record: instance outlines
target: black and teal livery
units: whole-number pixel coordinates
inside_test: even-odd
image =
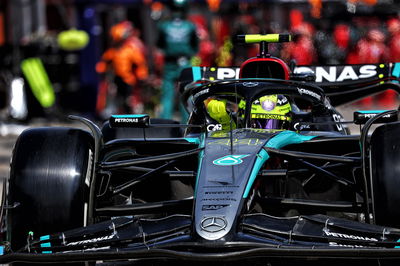
[[[182,73],[181,85],[182,99],[191,113],[187,124],[137,114],[115,115],[100,128],[94,123],[84,118],[72,116],[90,130],[67,128],[45,128],[29,129],[19,136],[13,153],[7,199],[2,208],[8,211],[4,220],[6,235],[1,247],[0,263],[20,262],[51,263],[91,261],[141,265],[205,265],[305,265],[336,265],[340,262],[361,265],[368,263],[396,265],[400,262],[400,211],[398,207],[400,180],[400,127],[397,110],[359,111],[354,113],[354,121],[345,121],[335,106],[388,89],[399,91],[400,64],[303,67],[310,74],[290,73],[284,62],[267,54],[266,43],[290,41],[290,35],[247,35],[240,39],[246,43],[260,42],[260,56],[247,61],[244,68],[191,68]],[[288,128],[255,128],[251,116],[252,104],[265,95],[284,95],[292,107],[288,115]],[[230,122],[222,126],[207,112],[207,104],[213,100],[222,101]],[[347,124],[361,125],[361,134],[348,131]],[[264,74],[282,74],[278,77],[252,75],[254,68]],[[373,124],[377,124],[375,131],[369,130]]]

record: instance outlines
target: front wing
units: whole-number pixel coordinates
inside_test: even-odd
[[[275,217],[263,214],[249,214],[241,218],[234,238],[215,241],[205,241],[193,236],[192,231],[192,220],[190,215],[175,215],[160,219],[143,219],[132,217],[123,217],[77,229],[51,235],[47,235],[36,238],[31,235],[27,236],[27,245],[25,249],[14,253],[5,246],[5,255],[0,257],[0,263],[9,263],[15,261],[42,263],[49,262],[94,261],[139,260],[158,260],[167,261],[172,260],[202,262],[207,261],[234,262],[264,258],[272,259],[282,257],[286,260],[311,259],[328,259],[373,260],[377,259],[390,260],[400,260],[400,243],[396,242],[400,239],[400,230],[320,215],[300,216],[285,218]]]

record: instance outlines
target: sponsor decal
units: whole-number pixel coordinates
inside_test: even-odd
[[[117,123],[138,123],[139,121],[139,119],[137,118],[115,118],[115,120],[113,120]]]
[[[237,165],[243,163],[243,161],[242,159],[249,156],[249,154],[245,155],[227,155],[217,159],[213,161],[213,164],[220,166],[230,166]]]
[[[210,211],[219,210],[226,207],[231,206],[228,204],[214,204],[210,205],[202,205],[202,211]]]
[[[225,195],[230,194],[234,194],[234,192],[232,191],[206,191],[205,194],[217,195],[221,195],[221,194]]]
[[[334,121],[339,123],[337,124],[336,125],[337,129],[340,131],[344,130],[343,129],[342,125],[338,122],[341,122],[342,121],[342,117],[338,114],[333,114],[332,116]]]
[[[325,231],[325,234],[328,236],[332,236],[334,237],[348,239],[355,240],[372,241],[376,242],[379,241],[375,238],[371,237],[367,237],[352,235],[342,233],[338,233],[334,232]]]
[[[245,82],[244,81],[243,86],[248,87],[255,87],[259,85],[259,83],[257,82]]]
[[[207,131],[210,132],[217,131],[221,131],[222,129],[222,125],[220,124],[211,124],[207,126]]]
[[[376,70],[377,66],[373,65],[364,65],[360,67],[354,66],[346,66],[342,67],[330,66],[326,67],[318,66],[314,68],[306,67],[298,67],[295,69],[295,73],[314,72],[316,77],[316,82],[342,82],[352,80],[352,81],[361,79],[365,79],[373,77],[377,75],[377,71]]]
[[[233,202],[238,201],[234,198],[203,198],[202,201],[235,201]]]
[[[321,100],[321,96],[318,94],[312,91],[302,88],[298,88],[298,91],[300,95],[301,95],[305,94],[315,98],[319,100]]]
[[[251,114],[251,118],[265,119],[269,119],[284,120],[290,120],[290,118],[285,116],[286,115],[272,114],[262,114],[256,113],[258,114]]]
[[[193,99],[196,99],[200,96],[209,92],[209,91],[208,87],[207,89],[201,91],[197,93],[193,96]]]
[[[311,128],[310,125],[306,124],[302,124],[298,122],[294,124],[293,128],[297,131],[301,131],[305,129],[309,129]]]
[[[227,226],[227,222],[224,217],[204,217],[200,224],[201,229],[205,231],[211,233],[215,233],[224,230]]]
[[[66,246],[71,246],[82,245],[86,244],[99,242],[112,239],[114,236],[114,234],[108,236],[106,236],[95,238],[84,240],[73,242],[68,243]]]
[[[217,78],[218,80],[231,79],[237,79],[239,78],[239,74],[240,68],[232,69],[234,68],[218,68],[217,71]]]
[[[355,245],[341,244],[334,242],[329,242],[329,246],[340,247],[358,248],[361,248],[365,246],[359,245]]]
[[[364,113],[363,112],[362,117],[370,119],[368,118],[372,118],[376,116],[377,115],[379,114],[377,113]],[[384,114],[383,118],[389,118],[392,116],[389,114],[385,115]]]

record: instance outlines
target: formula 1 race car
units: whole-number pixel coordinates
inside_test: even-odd
[[[359,111],[354,113],[354,121],[346,122],[334,107],[388,89],[399,91],[400,64],[330,66],[289,68],[283,61],[268,54],[268,43],[290,41],[290,34],[239,35],[238,40],[245,43],[260,43],[260,55],[244,62],[240,68],[193,67],[182,71],[179,87],[190,116],[187,125],[163,119],[151,119],[146,115],[113,115],[101,128],[85,118],[70,116],[88,127],[89,131],[73,128],[35,128],[24,131],[18,138],[13,153],[4,221],[5,238],[0,263],[20,262],[43,263],[80,262],[115,263],[141,265],[204,263],[223,265],[291,265],[305,262],[309,265],[351,263],[355,265],[394,263],[400,260],[400,209],[397,204],[400,200],[400,127],[397,110]],[[361,125],[361,134],[352,135],[348,128],[349,123]],[[373,124],[379,124],[374,131],[370,130]]]

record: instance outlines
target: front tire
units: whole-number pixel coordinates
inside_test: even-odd
[[[88,200],[89,190],[88,186],[92,169],[92,155],[93,139],[89,133],[80,129],[64,128],[38,128],[25,130],[19,137],[14,148],[11,166],[8,202],[16,207],[9,210],[8,217],[8,238],[11,243],[11,247],[15,251],[25,246],[29,230],[33,232],[35,238],[45,235],[78,227],[85,226],[86,212],[85,204]]]

